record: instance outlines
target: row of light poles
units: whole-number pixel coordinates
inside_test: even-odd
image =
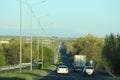
[[[20,74],[22,71],[22,0],[20,0]],[[31,63],[30,70],[32,70],[32,6],[30,6],[30,30],[31,44],[31,49],[30,53]],[[42,44],[42,70],[43,68],[43,42]],[[39,58],[39,35],[38,37],[38,60]]]

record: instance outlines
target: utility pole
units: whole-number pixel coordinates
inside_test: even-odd
[[[39,33],[40,27],[39,29],[40,22],[37,23],[39,23],[38,28],[38,51],[37,60],[41,59],[40,58],[39,52],[40,48],[39,50],[40,43],[39,41],[40,39],[40,31]]]
[[[30,70],[32,70],[32,6],[30,6],[30,30],[31,42],[31,50],[30,54],[31,58],[31,65]]]
[[[38,50],[37,61],[39,60],[39,31],[38,34]]]
[[[42,48],[42,70],[44,66],[43,63],[44,63],[43,60],[44,60],[43,55],[43,37],[41,38]]]
[[[21,62],[22,64],[22,0],[20,0],[20,74],[22,69],[21,66],[22,68]]]

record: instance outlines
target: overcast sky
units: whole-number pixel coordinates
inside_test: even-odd
[[[32,34],[34,35],[38,35],[38,30],[41,36],[46,34],[49,36],[68,37],[77,37],[84,36],[88,34],[92,34],[99,37],[103,37],[108,34],[112,33],[117,34],[119,33],[120,35],[120,0],[21,0],[23,1],[22,8],[23,24],[22,29],[23,35],[29,35],[30,31],[30,10],[27,5],[27,3],[32,6],[33,13],[32,26],[33,27]],[[19,25],[20,23],[20,0],[0,0],[0,35],[19,35],[20,29],[19,31],[20,27]],[[40,20],[41,25],[38,24],[38,20]],[[43,31],[40,27],[44,28],[44,33]],[[34,17],[35,15],[36,17],[36,18]]]

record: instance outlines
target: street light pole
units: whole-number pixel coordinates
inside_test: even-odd
[[[21,66],[22,60],[22,0],[20,0],[20,74],[21,72],[22,68],[21,70],[22,64]]]
[[[39,43],[40,37],[40,31],[39,33],[40,27],[39,28],[40,23],[39,21],[38,30],[38,50],[37,61],[39,61],[40,57],[39,52],[40,54],[40,48],[39,50],[40,45],[40,41]]]
[[[31,55],[30,53],[31,57],[31,68],[30,68],[32,71],[32,6],[30,6],[30,30],[31,42]]]

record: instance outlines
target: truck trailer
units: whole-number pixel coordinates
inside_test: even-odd
[[[83,71],[84,68],[86,64],[86,55],[74,55],[74,60],[73,65],[74,71]]]

